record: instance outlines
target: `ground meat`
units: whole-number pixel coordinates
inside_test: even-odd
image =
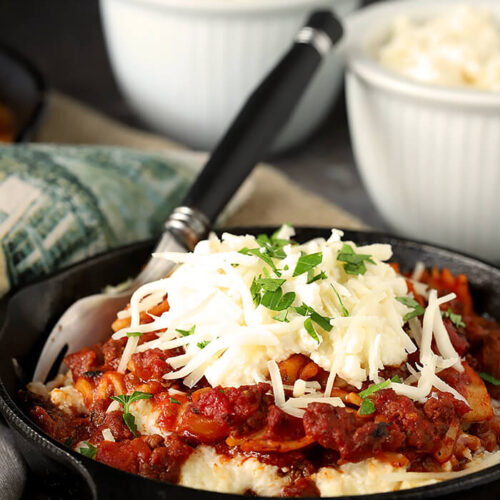
[[[117,340],[110,339],[104,343],[102,347],[102,351],[104,358],[104,365],[110,370],[117,370],[121,358],[127,341],[127,336]]]
[[[308,406],[303,421],[306,434],[313,437],[321,446],[335,450],[340,454],[341,460],[357,462],[369,456],[373,456],[382,451],[394,451],[399,449],[405,444],[406,436],[395,424],[383,422],[367,422],[356,418],[355,413],[346,408],[340,408],[322,403],[313,403]]]
[[[172,370],[171,367],[166,360],[170,357],[169,351],[164,351],[160,349],[150,349],[146,351],[133,354],[130,361],[129,366],[130,371],[136,376],[143,381],[162,381],[164,375]]]
[[[483,371],[493,376],[500,381],[500,329],[496,330],[491,330],[488,335],[483,338],[482,346],[476,356],[479,366],[479,371]],[[496,386],[488,382],[486,384],[488,390],[493,397],[500,400],[500,386]]]
[[[137,438],[120,442],[102,441],[98,446],[96,460],[103,463],[130,473],[138,473],[141,464],[147,463],[151,455],[151,450],[142,438]]]
[[[102,357],[100,352],[97,348],[94,347],[90,348],[84,348],[77,352],[68,355],[64,358],[64,362],[71,371],[74,380],[83,375],[85,372],[94,371],[98,369],[102,363]]]
[[[313,403],[308,405],[307,409],[303,418],[303,423],[306,434],[313,437],[321,446],[339,451],[342,456],[344,450],[352,445],[352,437],[356,429],[356,422],[355,415],[344,408],[339,408],[323,403]]]
[[[114,437],[115,441],[120,441],[132,439],[133,435],[123,420],[123,412],[120,410],[107,412],[101,424],[97,427],[92,439],[92,442],[98,442],[102,440],[102,431],[105,429],[109,429]]]
[[[184,443],[176,435],[172,435],[165,438],[164,443],[155,447],[154,448],[148,463],[148,467],[144,466],[140,467],[140,474],[149,477],[153,477],[162,481],[177,482],[183,464],[192,453],[194,449]]]
[[[120,442],[103,441],[98,446],[96,460],[127,472],[138,473],[146,477],[171,482],[177,482],[182,465],[194,450],[185,444],[176,436],[169,436],[164,440],[161,436],[153,435]]]
[[[19,395],[21,402],[26,408],[32,420],[42,429],[48,434],[60,442],[70,442],[75,443],[88,439],[91,432],[91,426],[86,416],[76,416],[65,412],[54,406],[50,400],[45,399],[30,392],[22,391]]]
[[[269,439],[279,441],[301,439],[304,435],[304,427],[301,419],[292,416],[284,412],[273,404],[268,411],[266,429],[265,433],[262,437],[262,439]]]
[[[253,386],[242,386],[238,388],[229,388],[225,389],[218,387],[204,391],[198,400],[195,405],[195,409],[202,415],[217,422],[226,424],[229,428],[231,433],[235,435],[240,435],[260,429],[265,425],[267,414],[267,409],[271,399],[265,395],[270,389],[269,384],[261,383]]]
[[[294,482],[290,485],[284,488],[281,497],[319,497],[320,493],[316,485],[311,479],[307,478],[301,478]]]
[[[407,445],[422,453],[435,453],[440,447],[440,442],[452,422],[458,422],[458,417],[455,409],[455,405],[450,395],[439,394],[439,398],[432,398],[427,401],[423,409],[418,408],[407,396],[398,396],[391,388],[374,393],[374,402],[377,413],[385,418],[387,422],[394,423],[407,437]]]
[[[470,345],[466,338],[464,333],[454,326],[450,320],[447,318],[443,320],[451,342],[453,346],[459,355],[460,356],[464,356],[469,349]]]

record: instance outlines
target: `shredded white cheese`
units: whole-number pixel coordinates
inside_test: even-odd
[[[122,338],[129,332],[158,332],[158,338],[138,346],[138,337],[129,337],[118,370],[124,372],[133,353],[155,348],[164,350],[183,346],[185,353],[167,359],[174,370],[164,376],[169,380],[182,379],[185,385],[192,388],[204,376],[212,386],[239,386],[271,380],[276,405],[296,415],[303,413],[302,398],[311,399],[301,382],[292,389],[297,402],[285,401],[285,394],[277,363],[296,353],[304,354],[329,373],[326,391],[320,396],[336,405],[336,398],[329,398],[336,376],[359,389],[365,381],[382,382],[379,372],[388,366],[400,366],[419,346],[421,367],[413,379],[391,386],[398,392],[420,401],[428,397],[434,387],[453,392],[435,373],[450,365],[461,371],[460,358],[452,346],[441,316],[440,305],[454,298],[453,294],[438,298],[435,291],[430,291],[422,327],[418,319],[410,320],[410,336],[404,329],[404,317],[411,309],[396,299],[408,296],[407,281],[385,262],[393,255],[390,246],[383,244],[360,246],[347,242],[354,254],[369,256],[363,273],[347,273],[339,254],[345,249],[341,231],[333,230],[330,239],[318,238],[302,244],[282,243],[280,258],[273,258],[271,267],[265,248],[252,235],[238,236],[225,233],[220,239],[213,235],[198,244],[192,253],[169,253],[154,255],[182,264],[167,278],[145,285],[133,294],[128,312],[132,325],[114,334],[114,338]],[[281,287],[283,295],[292,294],[294,299],[288,308],[286,321],[276,319],[278,311],[255,302],[251,291],[253,280],[266,277],[283,280]],[[170,308],[150,323],[139,325],[140,313],[160,302],[167,294]],[[321,254],[321,262],[313,267],[311,274],[295,272],[302,255]],[[317,323],[312,315],[309,327],[306,323],[307,316],[299,307],[304,304],[325,321]],[[284,226],[277,237],[287,240],[294,233],[292,228]],[[430,347],[434,338],[439,352],[436,356]],[[257,249],[255,255],[244,249]],[[421,265],[413,273],[418,277]]]

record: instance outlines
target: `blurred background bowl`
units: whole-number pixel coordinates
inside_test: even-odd
[[[46,106],[46,86],[43,78],[33,64],[12,48],[0,44],[0,142],[26,142],[32,139],[36,130],[42,119]]]
[[[342,18],[359,6],[361,0],[100,0],[101,12],[107,46],[114,72],[123,93],[131,107],[151,128],[196,149],[211,150],[217,142],[248,95],[289,47],[296,32],[311,11],[317,8],[331,8]],[[274,151],[290,148],[308,137],[326,116],[341,86],[343,71],[343,58],[338,49],[325,63],[314,79],[287,126],[275,144]]]
[[[346,79],[346,93],[350,131],[357,165],[366,188],[379,211],[393,229],[404,236],[432,241],[500,262],[500,194],[500,93],[429,85],[401,76],[382,67],[374,58],[379,48],[387,39],[390,27],[399,14],[415,19],[423,19],[441,14],[458,2],[451,0],[408,0],[403,2],[385,2],[368,7],[352,15],[348,20],[346,49],[348,64]],[[496,0],[462,0],[458,3],[487,9],[500,19],[500,3]]]

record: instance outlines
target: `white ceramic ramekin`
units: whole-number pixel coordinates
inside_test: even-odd
[[[365,185],[381,214],[396,231],[406,236],[436,242],[492,260],[500,261],[500,93],[434,86],[411,80],[385,69],[374,59],[374,54],[387,35],[389,26],[397,15],[403,14],[418,19],[436,15],[457,3],[453,0],[409,0],[402,2],[386,2],[363,9],[349,17],[347,24],[347,57],[346,92],[350,129],[357,164]],[[496,0],[462,0],[458,2],[486,8],[500,17],[500,3]]]
[[[118,82],[127,100],[140,117],[154,129],[194,148],[209,150],[214,146],[246,98],[291,44],[294,34],[313,9],[320,7],[332,8],[342,17],[353,11],[361,0],[100,0],[101,11],[109,55]],[[342,82],[343,61],[338,52],[328,58],[311,84],[290,122],[279,138],[274,150],[288,148],[306,138],[327,114]]]

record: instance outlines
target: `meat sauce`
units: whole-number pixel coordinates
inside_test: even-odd
[[[463,468],[470,453],[482,448],[492,452],[500,442],[500,418],[492,413],[490,395],[500,397],[500,387],[485,382],[476,374],[482,370],[499,379],[500,325],[475,314],[466,278],[462,275],[454,277],[448,270],[424,272],[422,281],[439,290],[440,295],[455,291],[457,298],[447,306],[464,321],[458,327],[446,318],[445,325],[455,350],[466,359],[463,373],[450,368],[439,373],[440,377],[464,396],[471,407],[447,393],[435,391],[425,403],[417,403],[388,389],[382,389],[369,396],[376,411],[367,415],[361,413],[358,391],[341,380],[336,380],[331,395],[341,397],[346,407],[336,407],[322,403],[309,403],[303,419],[291,416],[275,406],[270,384],[264,383],[236,388],[210,387],[203,378],[194,389],[188,389],[179,381],[167,381],[162,377],[171,370],[167,358],[181,354],[182,350],[165,351],[153,349],[133,354],[125,375],[116,371],[126,340],[110,340],[66,356],[65,361],[72,374],[75,387],[82,394],[88,413],[77,414],[60,410],[49,401],[28,392],[22,394],[32,418],[42,429],[59,441],[74,446],[83,440],[97,447],[95,459],[111,466],[147,477],[172,482],[177,482],[182,465],[200,444],[214,446],[219,454],[251,456],[286,471],[292,479],[281,496],[318,496],[319,492],[310,476],[323,466],[336,467],[348,462],[357,462],[372,457],[415,471],[439,471],[442,464],[449,461],[455,471]],[[112,397],[134,392],[148,393],[152,406],[160,413],[156,424],[166,436],[134,434],[124,420],[123,408],[108,412]],[[328,374],[303,354],[295,354],[278,364],[284,384],[293,384],[298,378],[317,381],[324,390]],[[387,367],[381,375],[406,377],[409,373],[405,364],[399,367]],[[110,429],[115,442],[103,439],[103,429]],[[154,333],[142,335],[139,344],[156,338]],[[418,351],[407,359],[411,366],[418,358]],[[425,300],[414,292],[415,298],[425,306]],[[168,303],[156,307],[167,311]]]

